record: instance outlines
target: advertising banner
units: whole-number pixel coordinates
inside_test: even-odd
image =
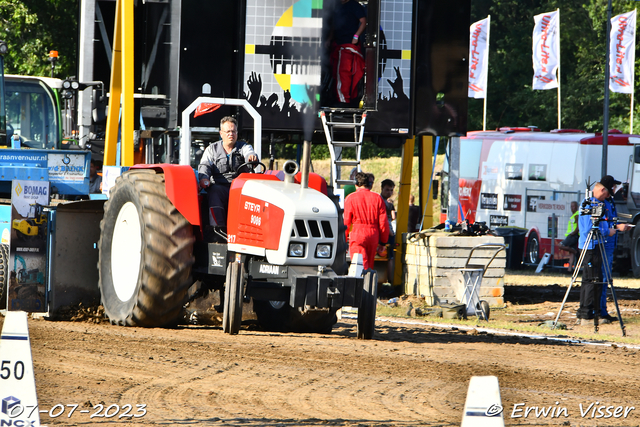
[[[506,194],[504,197],[504,210],[517,211],[521,211],[522,197],[521,195]]]
[[[481,178],[484,180],[494,180],[498,179],[500,172],[500,163],[494,162],[496,163],[488,162],[483,162],[481,172]]]
[[[529,164],[529,170],[528,179],[531,181],[546,181],[547,169],[547,165],[543,164]]]
[[[496,215],[490,215],[490,226],[491,228],[496,227],[503,227],[508,226],[508,216]]]
[[[633,92],[634,80],[635,49],[636,27],[636,10],[616,16],[611,19],[610,48],[610,80],[609,84],[610,90],[614,92],[631,94]]]
[[[527,212],[538,212],[538,205],[541,201],[545,200],[545,196],[527,196]]]
[[[488,67],[490,16],[471,25],[470,29],[469,70],[468,98],[486,98]]]
[[[523,180],[523,163],[506,163],[505,166],[505,179],[510,180]]]
[[[48,223],[47,214],[43,208],[49,204],[49,182],[18,180],[13,180],[12,185],[11,236],[10,243],[9,272],[7,310],[21,310],[31,312],[46,312],[46,301],[45,296],[46,290],[45,275],[46,269],[47,227]]]
[[[546,213],[554,213],[560,216],[570,215],[570,211],[569,207],[566,202],[560,201],[538,201],[537,206],[537,212]]]
[[[9,248],[11,229],[11,215],[12,207],[9,205],[0,205],[0,254],[2,258],[2,262],[9,259]],[[4,286],[6,291],[6,283],[0,285],[0,310],[6,309],[7,298],[2,286]],[[6,270],[4,273],[4,279],[8,281]]]
[[[498,206],[498,195],[494,193],[482,193],[481,196],[480,204],[480,208],[483,209],[497,210]]]
[[[533,33],[533,65],[534,73],[532,90],[544,90],[558,88],[557,72],[559,65],[559,11],[557,11],[537,15],[533,18],[535,23]]]

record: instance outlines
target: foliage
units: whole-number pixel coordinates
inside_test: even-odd
[[[580,2],[565,0],[496,0],[489,2],[472,1],[472,23],[491,15],[487,113],[487,129],[503,126],[521,126],[534,125],[544,130],[557,129],[557,90],[531,90],[533,74],[531,55],[532,35],[535,15],[560,8],[561,57],[561,91],[562,127],[582,129],[588,131],[603,131],[604,79],[607,9],[607,0],[587,0]],[[610,93],[610,127],[628,132],[630,98],[627,94]],[[483,100],[469,99],[469,130],[482,129]],[[636,5],[630,1],[618,1],[613,4],[612,16],[632,10]],[[639,68],[636,63],[636,75]],[[636,131],[640,130],[637,124]]]
[[[51,65],[48,60],[49,50],[57,50],[59,54],[59,60],[56,67],[55,76],[64,78],[76,74],[77,41],[78,25],[77,20],[78,2],[71,0],[0,0],[0,40],[6,41],[10,51],[5,57],[5,72],[12,74],[21,74],[39,76],[50,76]]]

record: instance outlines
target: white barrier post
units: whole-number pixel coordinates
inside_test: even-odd
[[[472,376],[470,381],[462,419],[461,427],[504,427],[504,420],[503,409],[501,401],[498,378],[494,376]]]
[[[2,332],[0,336],[0,421],[0,425],[29,426],[40,426],[40,421],[33,366],[27,321],[27,313],[23,311],[8,311],[5,316]]]

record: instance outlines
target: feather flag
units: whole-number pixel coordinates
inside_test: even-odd
[[[609,86],[610,90],[614,92],[631,94],[633,92],[634,80],[635,47],[636,29],[636,10],[624,14],[618,15],[611,19],[610,48],[610,77]]]
[[[489,37],[490,17],[486,18],[476,22],[470,26],[469,70],[468,97],[473,98],[486,98],[488,67]]]
[[[557,71],[559,67],[559,11],[557,11],[537,15],[533,18],[535,23],[533,33],[533,62],[534,76],[532,90],[544,90],[558,88]]]

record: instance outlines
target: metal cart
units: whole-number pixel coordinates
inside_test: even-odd
[[[484,274],[491,263],[494,260],[498,253],[506,248],[505,244],[485,243],[477,245],[471,249],[464,268],[460,269],[463,276],[465,289],[461,303],[466,305],[466,315],[476,315],[480,320],[488,320],[490,315],[490,307],[487,301],[479,300],[479,292]],[[476,249],[490,249],[495,250],[492,257],[486,265],[469,264],[473,254]]]

